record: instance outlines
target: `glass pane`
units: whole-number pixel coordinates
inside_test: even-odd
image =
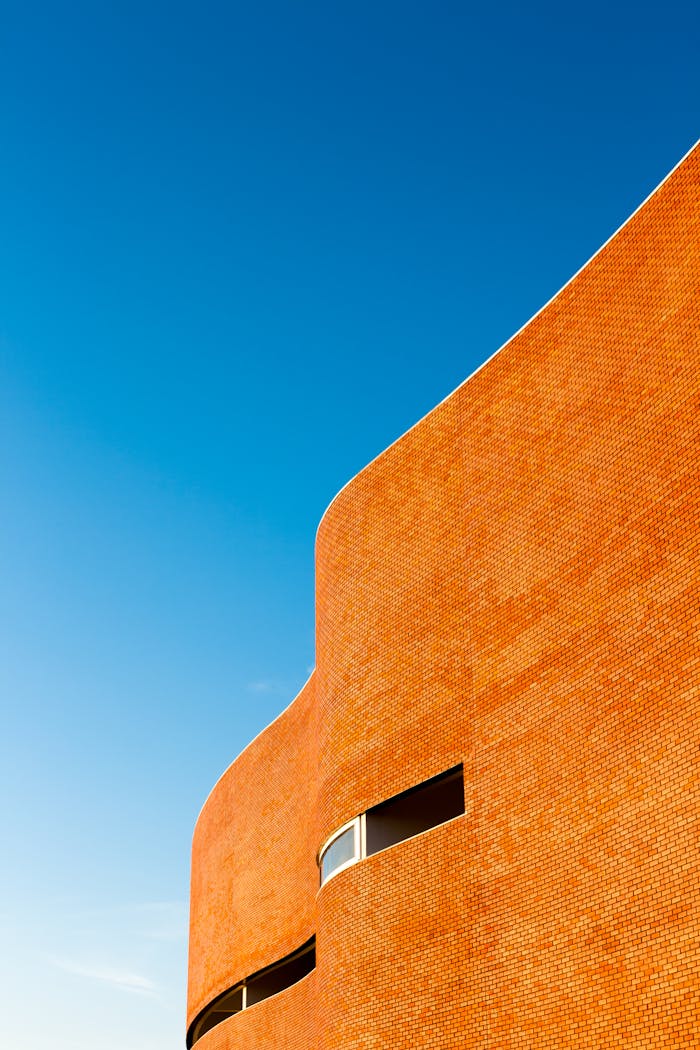
[[[346,862],[357,859],[355,848],[355,829],[354,824],[336,838],[326,850],[321,858],[321,884],[325,882],[330,875]]]

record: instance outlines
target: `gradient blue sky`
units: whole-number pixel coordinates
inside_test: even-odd
[[[326,505],[346,480],[454,388],[549,298],[646,196],[700,135],[700,17],[696,4],[589,4],[328,3],[9,3],[0,0],[0,408],[1,423],[0,764],[4,864],[0,865],[0,1041],[20,1050],[167,1050],[183,1046],[189,844],[195,817],[212,784],[241,748],[292,699],[313,665],[313,551],[315,528]]]

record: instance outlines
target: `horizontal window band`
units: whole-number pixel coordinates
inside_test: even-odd
[[[318,854],[321,887],[336,874],[359,861],[441,825],[465,813],[463,765],[459,764],[374,806],[340,827],[325,841]]]
[[[325,842],[318,856],[322,886],[332,876],[363,859],[463,815],[465,811],[463,766],[459,765],[408,789],[374,806],[337,829]],[[285,990],[314,970],[316,964],[315,935],[294,952],[258,971],[219,995],[201,1011],[190,1027],[187,1037],[188,1050],[207,1032],[233,1015]]]
[[[256,1004],[290,987],[315,969],[315,935],[294,952],[258,971],[219,995],[201,1011],[190,1027],[186,1042],[188,1050],[207,1032],[231,1016]]]

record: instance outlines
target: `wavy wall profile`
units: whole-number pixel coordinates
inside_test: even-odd
[[[293,704],[236,759],[214,788],[197,823],[193,844],[188,1033],[198,1050],[394,1050],[688,1047],[700,1023],[698,846],[700,709],[700,148],[696,147],[581,272],[490,361],[341,490],[321,521],[317,542],[317,666]],[[465,797],[459,813],[418,833],[404,815],[424,796],[402,795],[401,807],[376,809],[380,803],[458,767]],[[320,885],[318,859],[323,846],[344,826],[353,829],[335,850],[358,850]],[[366,829],[382,816],[393,844],[372,853]],[[207,1026],[230,990],[250,1001]],[[281,968],[313,942],[302,971]]]

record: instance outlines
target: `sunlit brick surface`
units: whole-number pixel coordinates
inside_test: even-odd
[[[376,855],[330,880],[319,896],[318,920],[323,939],[319,941],[318,967],[320,1028],[318,1046],[329,1050],[344,1047],[464,1047],[475,1037],[474,1016],[468,1012],[468,991],[473,969],[474,895],[468,892],[468,856],[465,818],[458,819]]]
[[[198,820],[193,843],[188,1023],[218,994],[301,946],[315,931],[315,897],[319,878],[314,856],[318,845],[315,819],[316,805],[315,713],[313,681],[308,683],[293,705],[244,751],[216,785]]]
[[[566,288],[489,363],[343,489],[322,520],[317,543],[317,669],[297,701],[225,774],[203,810],[194,843],[189,1021],[223,989],[317,935],[317,969],[312,977],[226,1022],[196,1044],[203,1050],[280,1047],[296,1050],[455,1048],[486,1050],[667,1048],[700,1047],[700,526],[700,149],[696,149],[632,219]],[[466,815],[340,872],[319,891],[314,852],[333,830],[368,807],[462,761],[465,769]]]
[[[317,1010],[316,975],[312,973],[284,992],[233,1016],[204,1035],[197,1043],[198,1050],[305,1050],[316,1045],[316,1018]]]

